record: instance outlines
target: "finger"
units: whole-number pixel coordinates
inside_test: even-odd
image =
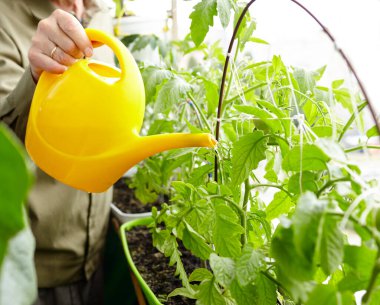
[[[78,20],[68,13],[57,9],[57,21],[58,25],[63,32],[67,35],[84,54],[88,57],[92,56],[92,46],[90,41],[86,34],[84,29],[81,25]]]
[[[56,74],[60,74],[66,71],[67,67],[59,63],[45,54],[43,54],[40,50],[30,49],[29,54],[29,61],[34,63],[31,66],[33,74],[38,76],[43,72],[41,71],[45,71]]]
[[[51,32],[49,32],[48,39],[51,41],[66,53],[73,57],[77,59],[83,58],[84,54],[78,47],[71,38],[67,36],[58,25],[59,24],[54,24]]]
[[[44,54],[47,55],[57,62],[66,66],[70,66],[76,62],[76,58],[75,58],[68,54],[64,51],[58,46],[56,47],[53,47],[54,52],[52,52],[49,54]]]
[[[69,66],[75,63],[77,59],[68,54],[64,51],[61,48],[51,41],[47,41],[41,46],[39,48],[43,54],[51,58],[61,64],[66,65],[64,66]],[[39,44],[36,44],[37,49]]]

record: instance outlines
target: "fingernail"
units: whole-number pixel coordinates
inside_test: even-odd
[[[86,57],[91,57],[93,55],[93,51],[92,48],[88,47],[84,50],[84,52]]]

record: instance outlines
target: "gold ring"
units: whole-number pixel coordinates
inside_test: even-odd
[[[50,57],[53,58],[54,54],[56,51],[58,47],[56,46],[54,46],[54,47],[50,53]]]

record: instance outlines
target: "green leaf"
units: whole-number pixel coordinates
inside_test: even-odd
[[[253,245],[257,247],[260,247],[264,245],[264,243],[260,243],[260,240],[264,242],[263,236],[265,233],[265,237],[268,241],[271,239],[272,233],[271,226],[265,217],[266,217],[266,213],[262,211],[256,211],[254,212],[249,212],[247,216],[249,221],[248,225],[250,230],[249,235],[249,240],[250,242],[253,237],[252,241]],[[256,243],[259,242],[259,244]]]
[[[369,248],[365,246],[360,246],[345,245],[344,250],[344,263],[350,267],[345,277],[338,283],[338,287],[340,291],[349,290],[354,292],[366,289],[371,275],[372,269],[376,259],[376,251]]]
[[[307,192],[300,197],[297,204],[295,212],[292,219],[294,228],[294,244],[299,253],[312,264],[313,262],[321,220],[326,207],[326,202],[317,199],[313,193]]]
[[[315,71],[315,75],[314,77],[316,81],[319,81],[322,77],[324,74],[327,67],[327,65],[325,65],[320,68],[316,70]]]
[[[255,281],[255,285],[251,284],[244,286],[239,285],[238,281],[233,281],[231,287],[231,293],[238,305],[277,305],[277,300],[276,287],[273,282],[264,275],[260,273]]]
[[[377,136],[379,136],[378,129],[377,131],[377,127],[375,124],[374,126],[367,130],[366,135],[369,138]]]
[[[298,253],[294,243],[294,235],[292,227],[286,227],[281,224],[277,228],[273,236],[271,244],[271,255],[275,259],[279,269],[279,273],[284,280],[282,284],[290,284],[286,287],[292,286],[297,294],[302,295],[304,292],[304,285],[297,282],[300,281],[307,281],[313,279],[314,271],[315,269],[308,259]],[[298,291],[301,287],[302,291]]]
[[[237,34],[241,37],[240,42],[240,50],[243,50],[244,47],[247,42],[251,40],[253,32],[256,30],[256,23],[254,20],[250,20],[250,17],[246,15],[240,27],[239,34]]]
[[[320,304],[327,305],[352,305],[356,304],[355,300],[353,295],[347,292],[343,293],[343,294],[335,290],[335,288],[329,285],[317,285],[314,289],[309,296],[308,300],[305,305],[322,305]]]
[[[279,164],[277,163],[279,162],[275,162],[276,160],[276,156],[278,156],[270,151],[267,151],[267,163],[265,167],[266,172],[264,176],[264,178],[271,182],[276,183],[278,182],[278,173],[279,169],[278,166],[274,166]]]
[[[331,126],[316,126],[311,128],[314,133],[319,137],[332,137],[333,133],[333,130]]]
[[[344,262],[356,271],[357,271],[361,274],[370,274],[371,271],[376,258],[376,251],[367,247],[366,245],[361,246],[345,245],[344,250]]]
[[[130,34],[132,35],[127,35],[122,38],[121,41],[128,49],[132,43],[140,37],[140,35],[138,34]]]
[[[238,111],[252,115],[255,117],[254,121],[257,128],[261,130],[267,131],[268,127],[275,133],[282,131],[283,129],[281,122],[278,120],[276,116],[272,115],[273,114],[265,109],[264,109],[254,106],[238,105],[234,107],[238,110]]]
[[[199,290],[197,294],[197,305],[227,305],[226,301],[222,295],[214,280],[214,279],[210,280],[204,280],[199,286]]]
[[[266,210],[267,220],[271,220],[277,218],[281,215],[284,214],[288,214],[290,211],[294,206],[294,204],[289,196],[285,192],[281,191],[275,194],[273,199],[270,204],[266,207]]]
[[[196,256],[204,260],[207,260],[212,252],[212,250],[206,243],[203,237],[199,234],[185,222],[185,227],[183,231],[183,233],[182,240],[185,247],[189,250]]]
[[[220,204],[215,207],[216,219],[213,233],[215,248],[216,252],[221,256],[230,257],[234,258],[239,256],[241,252],[241,235],[244,231],[240,224],[240,220],[233,210],[229,206],[222,204]]]
[[[210,256],[210,265],[214,275],[216,279],[223,287],[228,288],[231,284],[231,283],[235,276],[235,262],[233,259],[226,257],[221,257],[217,255],[213,252]]]
[[[182,281],[182,285],[188,288],[190,287],[190,285],[187,277],[187,273],[182,263],[181,258],[181,254],[178,249],[178,244],[175,236],[171,235],[171,233],[167,230],[162,230],[155,228],[152,232],[153,244],[159,251],[165,255],[165,257],[170,257],[169,266],[176,265],[175,275],[179,275],[179,276]]]
[[[190,29],[191,33],[191,37],[197,47],[202,43],[208,32],[210,26],[213,26],[213,19],[217,14],[217,0],[203,0],[194,6],[194,11],[190,14],[191,24]]]
[[[164,82],[164,80],[167,80],[173,77],[173,73],[170,71],[166,69],[150,66],[142,70],[142,76],[144,83],[146,98],[147,103],[148,103],[153,100],[154,97],[156,93],[156,87]]]
[[[234,280],[232,283],[231,288],[231,293],[236,302],[237,305],[248,305],[246,304],[253,305],[258,305],[256,301],[257,301],[257,296],[256,291],[253,285],[251,284],[244,286],[243,287],[239,285],[238,281]]]
[[[24,228],[25,224],[23,210],[27,192],[32,183],[31,167],[21,143],[17,139],[6,126],[0,123],[0,233],[0,267],[6,252],[6,246],[9,239],[13,237],[17,233]]]
[[[257,102],[260,106],[276,116],[283,127],[283,128],[285,135],[289,134],[291,129],[291,122],[288,118],[289,115],[287,114],[276,105],[264,100],[258,100]],[[274,129],[282,130],[278,126]]]
[[[191,211],[185,218],[188,223],[200,234],[210,242],[212,238],[212,231],[215,221],[215,212],[213,207],[208,200],[204,199],[199,200],[194,200]]]
[[[148,135],[152,135],[164,133],[171,133],[174,131],[174,127],[175,121],[173,120],[169,120],[157,119],[159,120],[155,120],[150,126],[148,131]]]
[[[231,14],[231,10],[233,7],[233,3],[230,1],[232,0],[217,0],[217,9],[220,20],[223,27],[225,28],[228,26],[230,19]]]
[[[308,191],[314,192],[314,193],[318,191],[317,177],[315,173],[309,171],[305,171],[303,172],[297,173],[291,176],[288,183],[288,191],[294,194],[297,194]]]
[[[242,137],[236,142],[234,144],[232,150],[232,165],[234,169],[232,176],[232,184],[237,185],[241,183],[249,177],[250,172],[258,167],[259,162],[265,159],[265,153],[267,146],[268,138],[264,137],[264,133],[261,131],[256,131]]]
[[[204,130],[203,130],[197,127],[191,123],[187,120],[185,120],[186,122],[186,124],[191,134],[192,133],[203,133],[208,131]]]
[[[201,166],[197,168],[196,168],[192,171],[191,176],[189,182],[195,186],[202,184],[204,184],[206,179],[208,176],[208,174],[213,172],[214,166],[213,164],[205,164]]]
[[[166,82],[161,86],[159,88],[157,94],[156,103],[154,108],[156,113],[164,112],[168,110],[180,102],[191,88],[191,85],[183,79],[179,77],[174,77]]]
[[[277,303],[277,295],[276,290],[277,288],[275,284],[268,278],[264,275],[265,274],[260,273],[257,278],[254,286],[256,293],[257,297],[256,302],[255,304],[260,305],[276,305]]]
[[[196,281],[200,282],[207,279],[212,279],[213,275],[208,269],[202,268],[198,268],[193,271],[189,277],[189,281],[192,282],[196,282]]]
[[[346,88],[342,88],[340,89],[333,89],[333,93],[336,100],[337,101],[345,108],[351,112],[353,111],[353,107],[352,102],[353,99],[348,89]]]
[[[341,231],[337,220],[331,216],[325,214],[322,219],[321,226],[319,232],[320,237],[318,249],[319,247],[320,263],[323,270],[326,275],[332,274],[340,265],[342,263],[343,257],[344,244],[343,239],[343,234]]]
[[[344,79],[340,79],[338,80],[334,80],[332,83],[332,87],[335,89],[337,89],[343,85],[344,81]]]
[[[346,163],[347,161],[347,157],[342,147],[336,142],[330,139],[325,138],[321,138],[316,141],[316,145],[321,149],[322,149],[325,154],[333,160]]]
[[[310,92],[311,93],[312,93],[316,85],[315,75],[315,71],[307,71],[303,69],[296,68],[293,74],[294,77],[298,84],[301,91],[301,92],[306,94]]]
[[[177,288],[171,292],[168,296],[168,298],[174,297],[177,296],[183,296],[187,298],[194,299],[196,299],[196,293],[194,289],[190,289],[185,287],[179,287],[181,288]]]
[[[268,45],[270,44],[266,41],[262,39],[256,37],[252,37],[248,40],[251,42],[262,44]]]
[[[377,305],[379,304],[380,296],[380,291],[379,287],[380,285],[379,278],[376,283],[376,287],[372,292],[369,299],[366,304],[367,305]]]
[[[301,146],[296,146],[290,150],[283,160],[282,166],[285,171],[297,171],[295,172],[304,171],[319,171],[327,169],[327,165],[326,164],[330,159],[319,147],[313,144],[304,144],[301,151]]]
[[[284,63],[283,62],[281,58],[281,56],[274,55],[272,59],[272,64],[275,75],[276,74],[281,73],[279,72],[284,71],[286,72],[287,70]]]
[[[207,108],[208,112],[207,110],[208,115],[214,114],[218,105],[219,92],[218,91],[218,86],[214,83],[206,79],[201,79],[203,80],[203,84],[206,92]]]
[[[242,251],[242,255],[237,259],[236,264],[236,278],[241,286],[245,286],[255,281],[257,277],[264,265],[264,256],[259,252],[253,249],[252,245],[246,244]]]
[[[307,299],[308,294],[311,292],[314,287],[315,283],[312,282],[310,277],[308,280],[299,279],[298,275],[293,277],[293,274],[285,273],[286,269],[278,269],[276,273],[277,279],[282,286],[288,291],[291,296],[291,299],[294,300],[294,303],[290,303],[290,305],[303,304],[303,301]],[[292,259],[299,259],[299,257],[293,257]],[[284,303],[287,304],[289,303]]]
[[[156,35],[139,35],[135,41],[134,40],[133,46],[131,50],[133,52],[144,50],[149,44],[153,50],[157,47],[157,43],[159,39]]]
[[[161,182],[160,178],[162,177],[161,172],[161,168],[159,164],[159,160],[155,159],[157,157],[155,157],[146,160],[143,167],[138,167],[137,173],[133,176],[131,182],[128,184],[129,188],[134,189],[134,194],[139,201],[144,204],[156,201],[158,197],[158,194],[162,193]]]

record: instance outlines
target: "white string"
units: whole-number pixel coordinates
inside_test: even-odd
[[[235,86],[238,94],[243,104],[247,104],[247,102],[245,98],[243,87],[241,84],[239,76],[237,72],[238,70],[235,64],[235,62],[233,58],[231,56],[231,68],[232,76],[231,76]]]

